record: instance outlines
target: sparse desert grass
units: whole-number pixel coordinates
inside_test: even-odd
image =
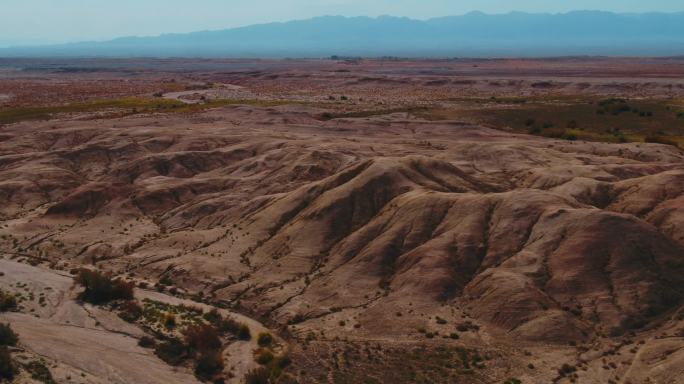
[[[6,124],[34,120],[46,120],[60,114],[94,112],[108,110],[113,110],[126,111],[126,114],[133,114],[147,112],[181,109],[187,105],[179,101],[159,99],[130,97],[117,99],[92,101],[53,106],[35,107],[17,107],[5,108],[0,111],[0,124]]]
[[[278,100],[236,99],[220,99],[208,100],[202,103],[192,104],[187,104],[180,101],[160,98],[127,97],[117,99],[99,100],[62,105],[35,107],[11,107],[0,109],[0,125],[24,121],[47,120],[63,114],[103,112],[111,112],[112,117],[150,113],[194,113],[213,108],[234,105],[248,105],[262,107],[271,107],[296,103],[296,101]]]
[[[315,363],[301,365],[302,360],[295,357],[296,367],[306,372],[300,378],[301,382],[322,382],[330,371],[333,375],[333,383],[472,383],[489,382],[481,380],[481,375],[485,374],[486,361],[494,357],[487,357],[474,349],[457,346],[431,346],[425,345],[399,346],[377,345],[367,343],[327,344],[315,342],[310,346],[311,353],[316,355]]]
[[[176,306],[148,299],[142,300],[142,319],[145,324],[156,331],[162,331],[168,328],[171,324],[171,328],[180,327],[184,327],[201,323],[202,313],[200,309],[184,306]]]

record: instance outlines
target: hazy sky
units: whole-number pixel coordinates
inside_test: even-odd
[[[0,0],[0,46],[108,39],[119,36],[144,35],[226,28],[273,21],[283,21],[323,15],[369,16],[390,15],[423,19],[437,16],[456,15],[478,10],[490,13],[505,13],[513,10],[535,12],[562,12],[581,9],[597,9],[621,12],[645,12],[649,11],[676,12],[684,11],[684,0],[460,0]]]

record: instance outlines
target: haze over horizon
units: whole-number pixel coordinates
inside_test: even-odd
[[[599,8],[591,0],[570,1],[523,0],[513,4],[507,0],[465,1],[435,0],[426,1],[412,0],[379,0],[371,3],[359,0],[292,0],[287,2],[271,0],[256,0],[248,3],[231,1],[207,0],[188,2],[177,0],[147,0],[143,2],[131,0],[122,0],[115,3],[103,0],[65,0],[58,2],[47,0],[4,0],[0,11],[0,47],[27,45],[43,45],[87,41],[101,41],[126,36],[154,36],[164,34],[226,29],[264,23],[306,19],[323,15],[362,16],[374,17],[388,15],[422,20],[445,16],[461,15],[476,11],[492,14],[500,14],[515,11],[534,13],[562,13],[577,10],[598,10],[622,13],[662,12],[667,13],[684,11],[681,1],[671,0],[658,0],[647,2],[633,0],[624,1],[612,0],[604,1]]]

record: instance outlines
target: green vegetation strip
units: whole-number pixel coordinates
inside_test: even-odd
[[[129,97],[117,99],[92,101],[54,106],[4,108],[0,110],[0,124],[9,124],[24,121],[47,120],[60,114],[83,113],[89,113],[103,111],[118,111],[122,115],[130,115],[144,113],[190,113],[223,106],[236,105],[249,105],[263,107],[270,107],[297,103],[297,101],[238,99],[218,99],[195,104],[187,104],[177,100],[157,98]]]
[[[610,98],[601,100],[589,99],[529,100],[525,103],[517,103],[503,107],[498,102],[469,113],[497,128],[508,129],[540,136],[565,139],[610,142],[652,142],[673,145],[684,149],[684,106],[675,100],[663,100],[645,99],[633,100],[617,98]]]

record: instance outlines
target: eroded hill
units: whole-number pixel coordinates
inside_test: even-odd
[[[641,143],[615,144],[546,139],[503,132],[458,121],[428,121],[406,113],[321,121],[319,109],[303,106],[230,106],[190,116],[159,115],[78,121],[27,122],[4,126],[0,146],[0,247],[7,257],[44,259],[59,269],[88,264],[123,275],[168,281],[179,290],[267,321],[289,339],[300,382],[376,380],[401,383],[422,378],[440,382],[452,377],[470,381],[501,382],[514,377],[526,382],[653,382],[674,383],[683,379],[684,194],[684,153],[673,146]]]

